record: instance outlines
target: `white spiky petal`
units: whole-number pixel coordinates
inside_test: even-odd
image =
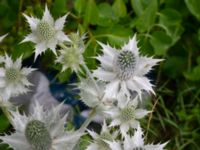
[[[112,120],[109,126],[111,127],[115,126],[119,126],[120,127],[120,131],[123,137],[124,136],[125,136],[129,130],[129,129],[133,128],[136,129],[139,124],[139,119],[140,119],[147,115],[150,111],[148,111],[144,109],[137,108],[138,102],[138,97],[132,100],[127,100],[125,96],[121,95],[122,96],[118,98],[118,103],[117,107],[114,107],[107,111],[106,112],[112,119]]]
[[[0,136],[0,139],[4,142],[2,143],[6,143],[15,150],[36,150],[32,147],[37,147],[37,150],[72,150],[75,144],[82,134],[81,133],[73,132],[68,132],[65,130],[65,126],[67,114],[61,117],[60,112],[63,104],[57,105],[59,106],[54,107],[53,106],[51,110],[44,110],[43,106],[36,102],[33,113],[28,116],[21,114],[18,110],[16,111],[9,111],[11,112],[11,116],[12,124],[15,130],[15,133],[8,135]],[[29,125],[33,122],[38,123],[34,126]],[[44,149],[45,144],[47,144],[48,148],[49,149]],[[29,130],[31,127],[33,131]],[[46,140],[47,137],[50,140]],[[42,141],[38,141],[38,139],[40,140]],[[45,139],[40,139],[43,138]],[[48,143],[43,143],[46,142]]]
[[[93,139],[93,142],[91,143],[90,144],[86,149],[87,150],[110,150],[109,145],[104,141],[113,141],[117,136],[117,132],[115,132],[112,134],[111,135],[110,130],[107,126],[105,121],[104,120],[100,134],[98,134],[95,132],[88,130],[87,130],[90,135]]]
[[[95,70],[94,71],[93,73],[95,77],[96,77],[100,80],[104,81],[108,83],[106,87],[105,92],[108,97],[112,97],[116,98],[118,94],[119,93],[123,93],[128,96],[131,96],[131,92],[134,91],[138,93],[140,100],[141,98],[142,90],[149,92],[154,93],[152,86],[153,86],[150,82],[150,80],[145,76],[152,68],[154,66],[159,62],[162,60],[160,59],[153,59],[152,57],[140,56],[138,46],[137,48],[136,34],[132,39],[119,50],[115,49],[110,46],[99,42],[100,46],[101,46],[103,51],[103,55],[98,56],[97,59],[101,62],[101,66]]]
[[[35,58],[36,60],[37,56],[44,52],[49,48],[50,49],[56,54],[56,45],[61,42],[66,41],[70,41],[67,35],[65,35],[63,31],[62,32],[64,26],[65,20],[68,14],[64,15],[65,16],[58,18],[55,22],[49,11],[46,5],[45,10],[42,19],[35,18],[31,16],[32,17],[30,17],[25,14],[24,15],[28,22],[31,29],[31,33],[27,35],[23,41],[21,42],[25,42],[30,41],[36,44],[35,49]]]
[[[3,100],[6,101],[11,97],[28,92],[28,87],[32,85],[27,79],[27,77],[31,72],[35,70],[36,69],[30,68],[22,67],[22,57],[18,58],[15,62],[6,54],[5,56],[1,58],[1,63],[3,63],[3,65],[4,66],[0,67],[0,95]]]
[[[2,36],[0,36],[0,42],[2,42],[2,40],[8,35],[6,34]]]
[[[85,104],[91,108],[92,108],[96,107],[96,111],[97,109],[98,113],[101,113],[110,108],[112,104],[112,100],[107,99],[103,99],[104,97],[104,93],[105,85],[104,83],[99,81],[95,83],[97,84],[96,85],[90,80],[92,79],[85,79],[81,78],[80,82],[78,84],[78,88],[80,91],[79,96],[80,94],[80,100],[84,102]],[[95,87],[98,86],[98,89]]]
[[[123,142],[115,142],[117,141],[109,142],[111,141],[106,141],[109,145],[111,149],[112,150],[163,150],[167,143],[168,142],[161,144],[144,144],[143,134],[142,130],[140,126],[138,126],[137,129],[132,137],[128,135],[126,135]],[[118,146],[116,149],[116,145]]]

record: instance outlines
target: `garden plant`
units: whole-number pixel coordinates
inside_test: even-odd
[[[0,106],[2,111],[0,117],[0,138],[1,142],[0,149],[29,150],[162,150],[166,149],[173,150],[195,150],[200,149],[199,143],[200,107],[199,103],[200,59],[199,55],[200,39],[199,23],[200,19],[200,2],[196,0],[102,0],[55,0],[39,1],[35,0],[23,1],[1,0],[0,5],[0,31],[2,35],[0,39],[1,50],[0,55]],[[53,80],[57,80],[61,84],[66,84],[71,87],[70,91],[78,102],[87,107],[87,115],[80,125],[76,126],[72,118],[76,115],[80,115],[82,110],[80,105],[73,106],[72,110],[63,113],[63,109],[66,105],[68,98],[57,104],[42,103],[35,98],[34,104],[29,106],[28,110],[24,108],[23,103],[16,103],[21,95],[29,95],[34,86],[30,77],[36,71],[41,71],[48,75],[53,75]],[[99,117],[97,124],[91,125]]]

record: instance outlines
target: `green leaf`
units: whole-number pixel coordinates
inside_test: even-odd
[[[150,42],[154,48],[154,51],[156,55],[165,55],[166,51],[168,50],[172,43],[172,41],[170,37],[163,31],[157,31],[153,32],[153,33],[151,37]]]
[[[23,55],[23,59],[30,57],[33,53],[33,49],[34,49],[31,43],[27,42],[28,43],[17,44],[14,48],[12,52],[12,57],[15,59]]]
[[[167,9],[164,9],[160,12],[159,23],[165,25],[176,25],[181,23],[181,14],[177,11],[175,9],[169,8],[165,8]]]
[[[189,72],[185,72],[184,75],[186,78],[187,79],[193,81],[200,81],[200,65],[197,66],[196,66]]]
[[[142,4],[142,1],[140,0],[131,0],[131,5],[133,9],[137,16],[141,16],[143,12],[144,8]]]
[[[157,9],[157,0],[152,0],[150,4],[148,6],[138,18],[137,20],[136,27],[139,32],[144,32],[150,30],[153,25],[155,21]]]
[[[186,5],[191,13],[200,21],[200,1],[198,0],[185,0]]]
[[[138,36],[138,42],[139,40],[138,45],[139,49],[140,47],[140,52],[144,55],[154,55],[154,51],[152,45],[151,45],[148,37],[146,36]]]
[[[0,131],[1,133],[5,131],[7,129],[9,129],[7,128],[11,125],[10,124],[8,120],[5,116],[6,115],[2,115],[1,113],[0,118],[0,123],[1,121],[0,126]]]
[[[98,9],[96,5],[96,2],[93,0],[88,0],[87,3],[85,10],[84,19],[84,26],[88,26],[88,24],[91,24],[95,25],[97,23],[99,14],[98,13]]]
[[[129,37],[133,36],[132,35],[132,31],[131,29],[120,25],[118,25],[111,27],[107,28],[99,27],[95,32],[96,37],[99,38],[103,38],[108,41],[111,45],[120,47],[128,41]]]
[[[125,17],[127,15],[127,11],[126,6],[123,0],[115,0],[114,4],[112,6],[113,10],[118,17]]]
[[[115,14],[114,11],[113,11],[111,6],[107,3],[102,3],[98,5],[99,12],[99,16],[97,24],[101,26],[110,26],[114,24],[115,21],[116,23],[118,19]]]
[[[62,14],[67,12],[67,0],[55,0],[53,4],[52,13],[53,15],[57,17],[61,15]]]
[[[74,4],[75,10],[80,14],[84,12],[85,10],[86,5],[87,1],[88,0],[76,0]]]
[[[171,37],[172,41],[172,45],[173,45],[180,39],[182,34],[184,31],[184,29],[181,24],[179,24],[175,26],[168,26],[167,29],[167,34]]]

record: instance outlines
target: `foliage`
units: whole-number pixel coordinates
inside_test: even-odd
[[[200,149],[198,142],[200,141],[200,119],[200,89],[199,85],[200,81],[200,43],[200,9],[199,0],[142,0],[54,0],[40,1],[36,0],[24,1],[2,0],[0,3],[0,31],[1,35],[9,32],[10,36],[1,44],[1,53],[7,52],[11,54],[15,59],[25,52],[23,59],[30,58],[33,54],[33,45],[30,43],[17,44],[22,40],[24,35],[28,33],[28,28],[22,15],[22,11],[28,14],[35,14],[41,16],[44,4],[47,3],[51,9],[54,17],[57,17],[69,11],[70,13],[67,24],[65,27],[66,32],[74,31],[78,28],[81,33],[87,33],[88,39],[87,38],[85,57],[89,58],[99,53],[99,47],[95,41],[106,41],[113,46],[118,47],[128,41],[129,37],[136,33],[140,42],[139,44],[143,54],[158,56],[166,60],[157,68],[154,74],[150,75],[156,84],[157,90],[157,97],[153,99],[153,103],[158,102],[150,122],[150,127],[148,133],[148,137],[157,138],[157,141],[165,141],[170,140],[167,149],[174,150],[188,149],[193,150]],[[60,70],[59,66],[53,64],[53,60],[49,62],[49,55],[46,54],[41,57],[42,67],[48,66],[52,66],[56,69]],[[58,79],[63,82],[69,79],[70,70],[57,75]],[[6,119],[1,116],[1,130],[6,129],[9,125]],[[87,64],[91,69],[96,68],[96,60],[92,59],[88,59]]]

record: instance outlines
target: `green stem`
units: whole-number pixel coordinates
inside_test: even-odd
[[[99,94],[100,90],[95,80],[94,79],[92,74],[88,68],[84,63],[83,65],[82,65],[84,69],[94,84],[96,89]]]
[[[93,118],[96,114],[96,107],[92,109],[88,117],[82,125],[79,130],[80,132],[84,132],[87,127],[92,120]],[[100,90],[97,84],[92,75],[92,74],[89,69],[84,63],[83,65],[82,65],[87,74],[94,84],[96,89],[99,94]],[[65,44],[61,43],[60,42],[59,46],[64,49],[67,49],[67,46]]]
[[[68,49],[68,48],[65,44],[61,43],[59,43],[59,46],[64,49]]]
[[[80,132],[84,132],[87,127],[90,123],[96,114],[96,108],[93,108],[90,113],[88,117],[82,125],[78,130]]]

